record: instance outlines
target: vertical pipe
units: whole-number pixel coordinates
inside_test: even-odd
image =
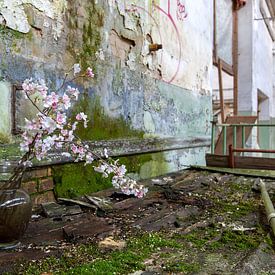
[[[223,126],[223,155],[226,155],[227,147],[227,126]]]
[[[233,148],[236,148],[237,146],[237,126],[233,126]]]
[[[214,121],[212,121],[212,125],[211,140],[211,154],[214,154],[215,148],[215,138],[216,122]]]
[[[245,126],[242,126],[242,147],[244,150],[245,146]],[[243,157],[245,154],[245,152],[240,153],[242,154]]]

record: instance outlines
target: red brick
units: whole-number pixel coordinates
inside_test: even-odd
[[[52,176],[52,170],[49,166],[48,171],[48,176]]]
[[[52,190],[53,190],[54,187],[53,180],[50,176],[49,178],[41,179],[39,181],[39,192],[43,191]]]
[[[28,194],[32,194],[37,192],[38,191],[37,188],[37,182],[35,181],[27,181],[29,182],[24,182],[22,183],[22,187]]]
[[[28,181],[32,179],[47,177],[48,175],[48,168],[42,168],[44,169],[32,170],[31,170],[24,172],[23,179],[23,181]]]
[[[32,196],[31,197],[31,198],[33,205],[36,205],[48,202],[54,202],[56,201],[55,198],[53,191],[47,191],[49,192],[45,192],[41,194],[36,194]]]
[[[44,169],[34,170],[33,169],[32,174],[34,178],[38,178],[47,177],[48,175],[48,168],[42,168]]]

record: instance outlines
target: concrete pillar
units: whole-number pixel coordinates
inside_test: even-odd
[[[238,98],[238,103],[239,115],[256,115],[257,111],[257,105],[254,99],[255,95],[252,88],[252,77],[253,79],[252,71],[253,49],[253,1],[248,1],[245,7],[239,10],[238,15],[239,42],[238,51],[239,56],[238,81],[239,85]]]

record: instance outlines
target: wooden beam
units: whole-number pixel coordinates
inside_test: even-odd
[[[222,65],[222,69],[223,71],[231,76],[234,76],[233,66],[232,66],[223,60],[219,58],[218,59],[214,57],[213,58],[213,65],[217,66],[218,68],[218,61],[219,59]]]
[[[234,115],[238,115],[238,11],[234,9],[233,10],[233,45],[232,49],[233,63],[233,74],[234,72],[233,79],[233,113]]]
[[[220,102],[221,114],[221,118],[223,124],[225,121],[224,104],[223,86],[222,75],[222,64],[220,59],[219,58],[218,65],[218,70],[219,86]]]
[[[275,170],[275,158],[254,157],[234,156],[234,168],[249,169],[272,170]],[[206,164],[207,166],[218,167],[228,167],[229,165],[229,157],[228,155],[224,156],[220,155],[206,154]]]

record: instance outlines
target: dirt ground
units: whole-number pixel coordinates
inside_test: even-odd
[[[107,190],[90,195],[104,199],[97,207],[91,208],[81,206],[82,212],[74,215],[66,213],[61,214],[53,212],[52,217],[44,217],[42,212],[38,208],[38,215],[34,216],[21,242],[21,246],[15,251],[0,251],[0,273],[13,274],[79,274],[236,274],[275,274],[274,238],[266,219],[265,210],[255,184],[256,177],[241,176],[230,174],[190,169],[143,181],[148,186],[150,191],[144,199],[138,199],[117,193],[113,190]],[[275,197],[273,193],[273,179],[265,179],[273,202]]]

